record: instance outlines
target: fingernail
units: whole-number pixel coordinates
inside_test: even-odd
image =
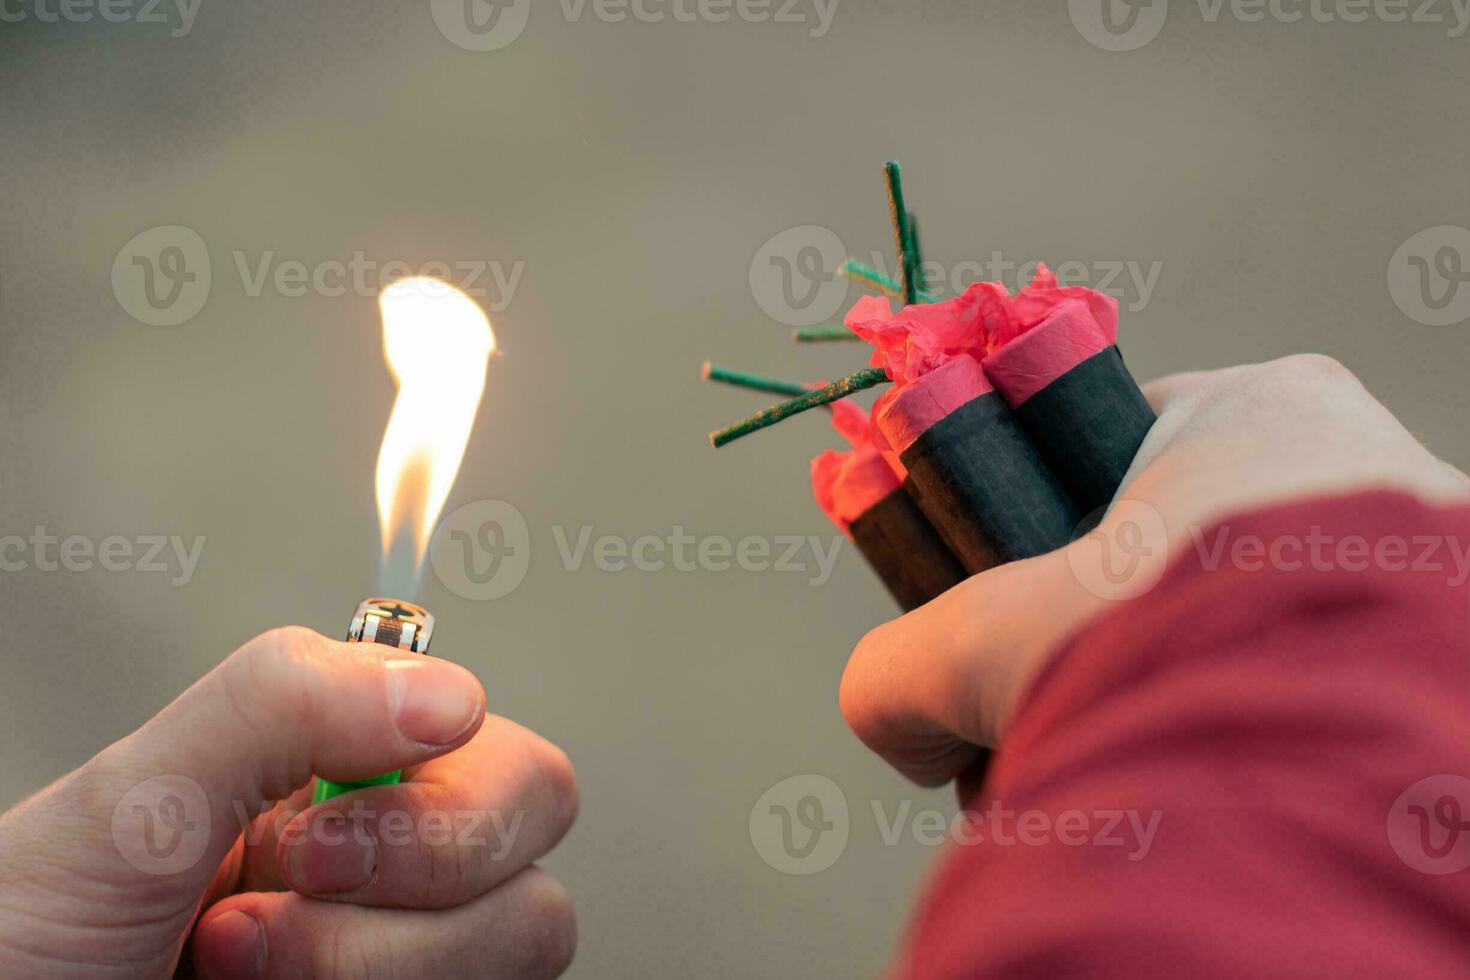
[[[481,713],[483,695],[478,680],[468,671],[453,663],[426,657],[388,662],[391,704],[397,726],[402,734],[412,740],[431,745],[444,745],[453,742],[471,726]]]
[[[339,895],[357,891],[371,884],[379,862],[376,842],[367,829],[351,823],[343,817],[332,815],[315,821],[301,842],[289,847],[287,862],[287,876],[293,889],[315,896]]]
[[[262,927],[255,918],[241,911],[230,911],[213,919],[196,931],[193,941],[193,957],[196,968],[206,980],[261,980],[265,977],[266,959],[266,942]]]

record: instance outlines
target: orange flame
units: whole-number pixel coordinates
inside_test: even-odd
[[[390,555],[411,546],[415,578],[438,518],[457,475],[484,390],[487,364],[497,345],[490,322],[478,304],[454,287],[433,278],[417,277],[395,281],[380,296],[385,358],[399,390],[383,439],[376,470],[376,494],[385,565]]]

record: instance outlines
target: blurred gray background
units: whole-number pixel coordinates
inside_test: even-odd
[[[337,635],[374,582],[378,545],[371,472],[392,397],[372,294],[250,288],[260,262],[486,263],[523,274],[494,319],[501,346],[449,511],[486,498],[512,503],[530,526],[529,575],[508,597],[474,602],[429,571],[419,596],[440,618],[436,652],[469,664],[487,683],[493,708],[557,740],[578,764],[584,802],[579,826],[548,863],[579,900],[579,977],[873,975],[890,957],[935,848],[884,842],[872,807],[950,807],[949,794],[914,792],[848,735],[836,707],[837,682],[852,643],[895,610],[853,550],[841,553],[832,581],[813,587],[808,573],[568,569],[552,529],[597,537],[832,534],[809,497],[807,459],[836,440],[818,417],[799,420],[715,454],[704,435],[768,401],[697,380],[704,357],[795,378],[838,376],[860,364],[854,347],[795,349],[762,277],[773,237],[792,227],[821,226],[863,257],[891,252],[879,163],[902,157],[930,256],[952,270],[991,258],[1080,263],[1094,283],[1111,268],[1158,269],[1147,303],[1122,274],[1123,346],[1140,377],[1319,350],[1341,358],[1440,454],[1466,467],[1470,325],[1430,326],[1440,314],[1406,287],[1417,249],[1437,277],[1460,233],[1425,229],[1470,225],[1470,40],[1448,23],[1245,22],[1176,0],[1158,37],[1132,51],[1104,51],[1061,3],[840,0],[824,33],[811,0],[791,8],[805,23],[699,19],[623,20],[538,0],[522,35],[499,51],[470,51],[442,27],[445,4],[203,0],[189,25],[24,20],[0,25],[0,451],[0,532],[205,538],[201,561],[186,585],[160,573],[23,569],[0,576],[6,683],[0,687],[0,807],[10,805],[134,728],[252,634],[291,621]],[[748,823],[765,790],[798,773],[829,777],[849,801],[851,841],[821,874],[789,876],[761,858]],[[213,274],[206,305],[185,323],[155,327],[131,317],[113,290],[113,263],[137,234],[177,224],[206,242]]]

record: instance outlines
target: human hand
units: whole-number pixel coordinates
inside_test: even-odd
[[[996,746],[1029,683],[1065,640],[1114,603],[1141,594],[1157,583],[1169,562],[1211,524],[1236,513],[1307,497],[1372,489],[1400,489],[1434,503],[1465,503],[1470,480],[1426,450],[1345,368],[1325,356],[1301,355],[1266,364],[1170,376],[1144,389],[1160,418],[1139,452],[1122,491],[1098,529],[1058,552],[983,572],[919,609],[870,632],[854,650],[842,680],[840,699],[845,718],[858,737],[916,783],[940,786],[968,770],[982,745]],[[1119,552],[1138,559],[1121,579],[1104,563]]]
[[[520,726],[485,714],[485,693],[472,673],[450,662],[371,645],[338,643],[301,628],[269,632],[242,647],[140,729],[0,818],[0,976],[91,978],[359,978],[389,976],[553,977],[566,969],[575,944],[575,924],[567,894],[553,878],[532,864],[558,842],[573,822],[578,801],[572,769],[563,752]],[[337,781],[358,780],[402,768],[402,784],[372,787],[310,807],[312,773]]]

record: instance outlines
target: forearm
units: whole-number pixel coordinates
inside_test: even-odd
[[[971,801],[980,835],[994,822],[986,812],[1033,813],[1051,832],[1007,845],[990,837],[952,852],[927,898],[900,972],[911,977],[1104,974],[1114,967],[1133,976],[1460,975],[1470,957],[1470,894],[1462,874],[1435,876],[1409,866],[1389,842],[1390,820],[1412,820],[1399,796],[1424,779],[1470,772],[1470,592],[1465,581],[1470,538],[1470,510],[1434,510],[1400,495],[1371,494],[1308,502],[1249,514],[1200,533],[1153,592],[1110,611],[1069,642],[1042,671],[1016,715],[985,797]],[[1121,846],[1061,833],[1060,817],[1079,812],[1099,835],[1112,813],[1131,815],[1112,830]],[[1470,830],[1441,868],[1470,853]]]

